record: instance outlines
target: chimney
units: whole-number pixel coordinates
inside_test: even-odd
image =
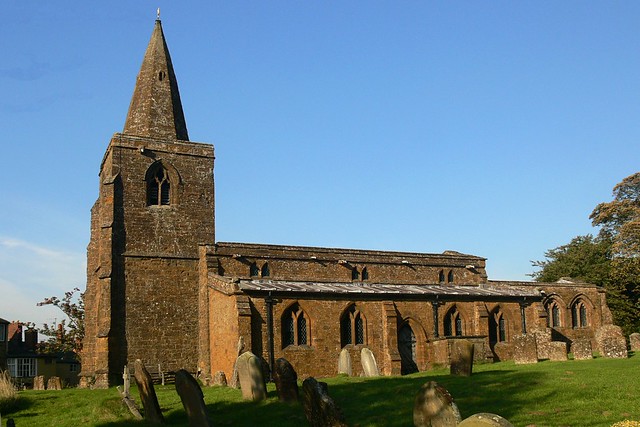
[[[24,334],[25,338],[25,348],[27,351],[31,351],[35,352],[37,343],[38,341],[38,333],[36,329],[32,327],[26,329]]]

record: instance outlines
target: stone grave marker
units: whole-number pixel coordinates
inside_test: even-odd
[[[236,361],[236,365],[238,372],[240,387],[242,391],[243,399],[257,401],[266,399],[267,394],[263,374],[261,360],[251,352],[247,351],[238,357]]]
[[[62,390],[62,385],[61,380],[58,376],[53,376],[48,379],[47,384],[47,390]]]
[[[552,332],[550,328],[546,328],[544,329],[537,329],[531,332],[536,338],[537,354],[538,359],[550,359],[550,348],[552,340]]]
[[[631,351],[637,352],[640,351],[640,333],[633,333],[629,335],[630,347]]]
[[[479,413],[471,416],[462,421],[457,427],[515,427],[509,421],[502,417],[498,415],[489,413]]]
[[[34,377],[33,390],[45,390],[45,380],[43,375],[39,375],[39,376]]]
[[[413,416],[413,422],[415,427],[456,427],[461,420],[461,416],[457,407],[448,391],[433,381],[429,381],[423,385],[416,396],[414,403]]]
[[[593,358],[593,352],[591,343],[590,339],[585,338],[581,338],[572,341],[571,346],[571,351],[573,354],[574,360],[587,360]]]
[[[515,364],[529,364],[538,362],[536,339],[535,335],[531,334],[524,334],[515,337],[513,340],[513,356]]]
[[[326,383],[320,383],[311,376],[303,381],[302,390],[302,401],[305,415],[311,427],[346,427],[347,423],[341,410],[329,395]]]
[[[626,339],[620,327],[613,325],[604,325],[596,331],[595,337],[601,356],[608,358],[628,358]]]
[[[160,409],[151,376],[140,359],[136,359],[134,366],[134,378],[136,382],[144,410],[144,418],[152,424],[164,424],[165,420]]]
[[[375,377],[380,375],[376,361],[376,360],[371,350],[365,347],[361,351],[361,361],[363,369],[364,375],[366,377]]]
[[[464,376],[471,376],[473,367],[474,357],[474,347],[473,343],[465,339],[457,339],[452,341],[450,360],[450,371],[451,375]]]
[[[213,381],[213,385],[220,386],[227,386],[227,381],[226,376],[224,371],[217,371],[214,375]]]
[[[297,402],[299,398],[299,392],[297,382],[297,373],[291,364],[284,358],[278,358],[275,362],[273,379],[275,383],[280,402],[281,401],[289,403]]]
[[[493,351],[498,362],[499,361],[513,360],[513,347],[512,343],[503,342],[499,342],[494,344]]]
[[[175,374],[175,384],[176,390],[181,400],[189,421],[189,425],[193,427],[207,427],[211,426],[202,391],[198,383],[188,371],[181,369]]]
[[[347,348],[343,348],[340,353],[338,363],[338,374],[345,374],[352,377],[352,364],[350,352]]]
[[[548,351],[547,358],[552,361],[567,361],[567,343],[558,341],[554,341],[549,343],[548,344]]]

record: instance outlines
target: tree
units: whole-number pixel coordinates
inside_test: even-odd
[[[616,324],[622,327],[626,334],[640,330],[640,172],[625,178],[613,188],[613,201],[598,204],[590,216],[593,227],[601,227],[596,238],[590,235],[575,237],[570,243],[545,252],[545,261],[533,261],[532,265],[541,269],[532,274],[535,280],[548,282],[555,281],[562,277],[569,277],[604,287],[607,291],[607,300]]]
[[[79,358],[82,348],[82,341],[84,337],[84,323],[85,311],[83,298],[84,294],[80,292],[79,288],[74,288],[73,290],[65,292],[63,299],[53,296],[45,299],[36,305],[38,306],[49,305],[53,305],[59,308],[68,318],[63,320],[57,325],[51,325],[45,324],[39,331],[44,335],[50,338],[45,342],[39,344],[39,352],[48,353],[74,352]]]

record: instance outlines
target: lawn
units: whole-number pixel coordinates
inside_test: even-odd
[[[511,362],[475,365],[473,377],[467,378],[450,376],[447,370],[438,370],[401,377],[383,377],[371,379],[340,377],[324,379],[329,385],[330,394],[343,410],[350,426],[412,426],[413,401],[420,386],[431,379],[448,389],[458,406],[463,418],[478,412],[492,412],[503,416],[517,426],[607,426],[625,419],[640,420],[640,355],[623,360],[597,358],[591,361],[543,362],[532,365],[516,365]],[[38,426],[144,426],[144,422],[134,421],[121,403],[116,389],[100,390],[67,389],[60,391],[20,391],[18,404],[3,414],[3,426],[9,416],[14,418],[17,427]],[[298,426],[307,424],[301,406],[278,403],[274,386],[270,383],[268,400],[257,403],[243,401],[239,390],[217,387],[203,389],[213,425],[234,426]],[[187,426],[186,416],[173,386],[157,386],[156,391],[168,425]],[[131,394],[140,402],[135,387]]]

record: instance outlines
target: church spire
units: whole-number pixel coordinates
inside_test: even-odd
[[[165,139],[175,139],[188,141],[188,134],[177,83],[168,49],[161,26],[161,22],[158,18],[155,22],[155,26],[141,66],[125,123],[123,133],[138,136]]]

